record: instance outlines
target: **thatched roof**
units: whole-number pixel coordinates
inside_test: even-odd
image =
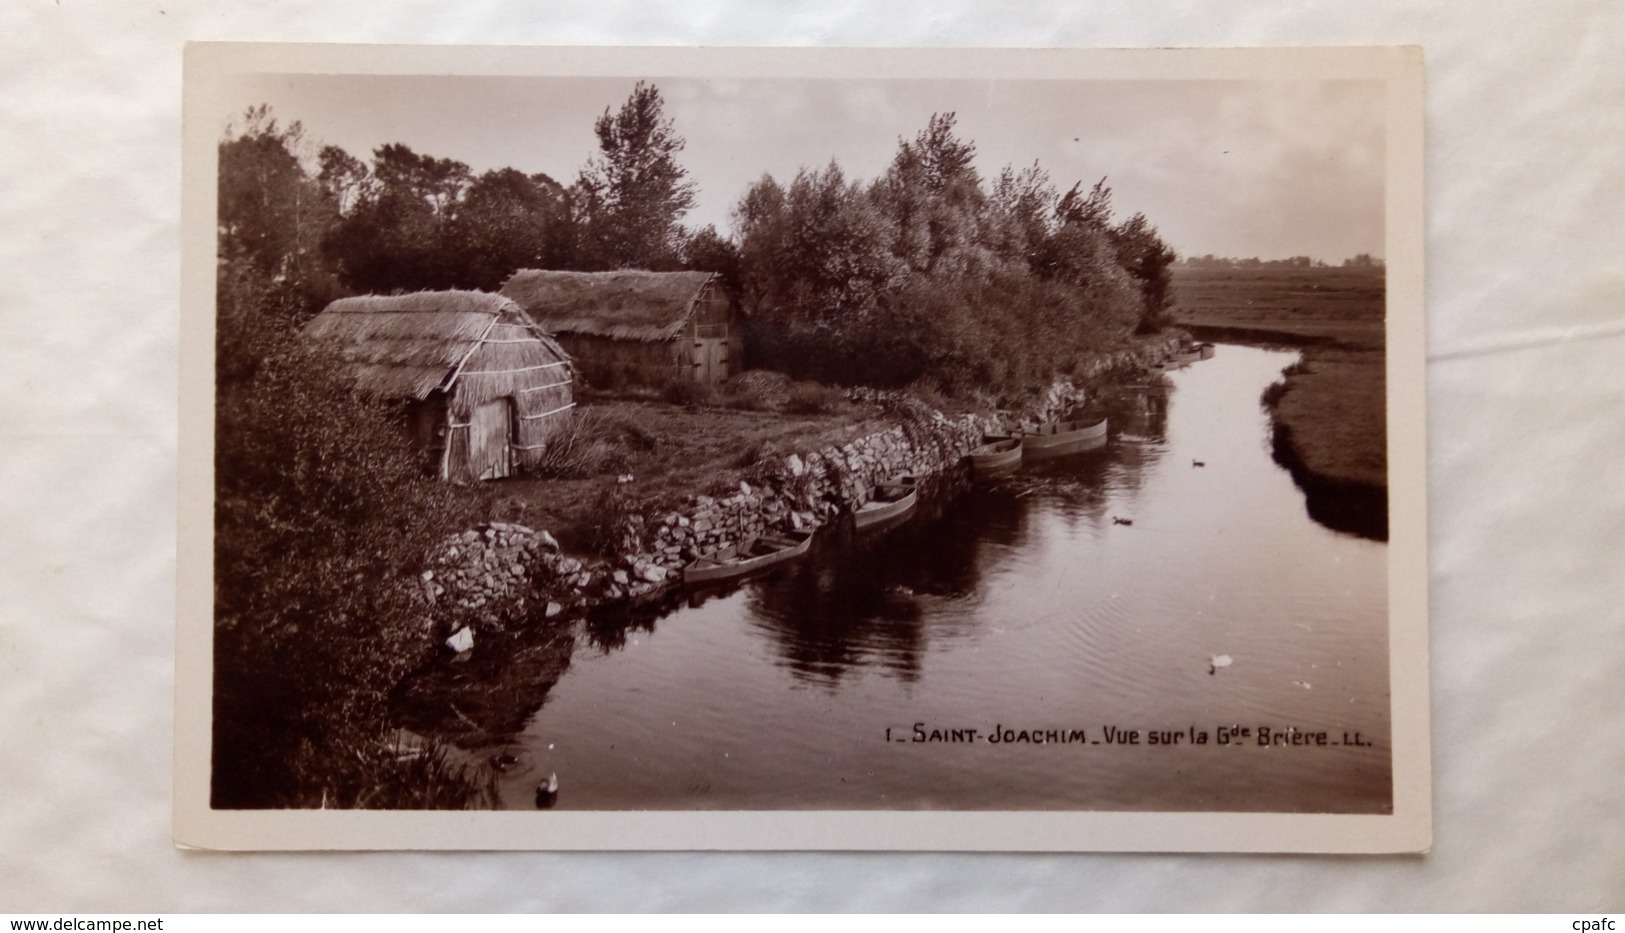
[[[568,355],[512,301],[499,295],[469,291],[438,291],[389,296],[365,296],[340,299],[331,303],[305,327],[306,337],[333,342],[344,360],[352,366],[361,390],[376,397],[422,399],[438,388],[449,389],[465,362],[489,340],[530,357],[568,361]]]
[[[518,302],[534,319],[551,333],[593,335],[629,340],[663,342],[679,335],[692,315],[697,301],[715,274],[707,272],[655,272],[628,270],[595,273],[519,270],[504,284],[500,293]]]

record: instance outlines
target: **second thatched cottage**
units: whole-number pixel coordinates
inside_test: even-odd
[[[467,291],[438,291],[389,296],[350,297],[332,302],[306,326],[305,335],[331,345],[351,370],[363,394],[405,403],[405,426],[429,468],[443,478],[458,482],[502,478],[536,462],[573,407],[573,366],[566,352],[513,302],[499,295]]]
[[[596,273],[520,270],[505,283],[501,293],[517,302],[566,349],[589,384],[610,389],[630,383],[658,386],[680,381],[718,384],[742,370],[743,338],[738,318],[738,303],[724,287],[718,275],[705,272],[655,272],[628,270]]]

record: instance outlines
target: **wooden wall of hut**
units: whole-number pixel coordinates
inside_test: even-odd
[[[553,337],[572,358],[579,376],[591,387],[612,391],[629,385],[662,386],[683,378],[699,382],[720,383],[743,370],[744,336],[726,292],[709,288],[681,333],[668,341],[649,341],[560,332]]]
[[[555,335],[555,339],[571,357],[581,378],[590,386],[604,390],[614,390],[629,385],[661,386],[687,374],[680,352],[680,339],[660,342],[616,339],[602,336],[561,333]]]
[[[452,388],[447,409],[449,434],[442,475],[457,482],[499,478],[517,469],[532,468],[542,456],[549,438],[564,426],[573,408],[572,365],[535,337],[528,325],[507,317],[494,324],[479,347],[467,358]],[[501,417],[494,417],[495,403],[503,405]]]

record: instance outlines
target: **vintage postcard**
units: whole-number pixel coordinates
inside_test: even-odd
[[[1422,269],[1422,57],[1416,48],[1145,50],[621,49],[220,44],[189,46],[185,67],[180,616],[178,620],[175,840],[199,848],[1084,850],[1418,853],[1430,846]]]

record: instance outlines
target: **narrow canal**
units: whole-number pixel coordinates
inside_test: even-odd
[[[578,635],[569,665],[509,743],[489,750],[518,760],[493,780],[502,806],[532,808],[537,780],[558,774],[560,809],[1014,809],[1386,812],[1391,805],[1385,545],[1329,531],[1312,521],[1289,475],[1272,461],[1259,395],[1295,354],[1226,345],[1210,360],[1114,393],[1104,401],[1112,424],[1109,444],[925,503],[910,521],[870,537],[821,535],[814,553],[759,580],[699,599],[660,617],[597,620]]]

